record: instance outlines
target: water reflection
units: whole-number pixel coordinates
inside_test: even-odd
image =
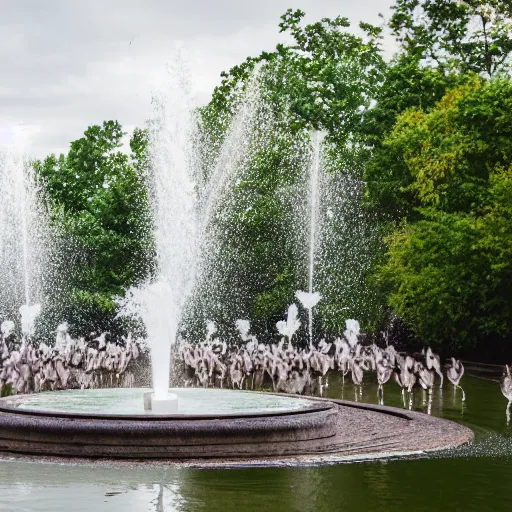
[[[414,409],[462,422],[475,430],[477,440],[474,445],[456,450],[407,460],[388,460],[323,467],[303,467],[221,470],[199,470],[166,466],[127,465],[112,467],[102,464],[53,464],[10,460],[0,462],[0,510],[15,511],[81,512],[124,511],[136,512],[187,511],[230,512],[251,511],[321,511],[348,510],[376,511],[477,510],[511,510],[510,485],[512,478],[512,427],[507,424],[503,409],[505,405],[498,383],[464,376],[467,400],[464,406],[461,400],[461,392],[448,385],[442,390],[435,388],[432,394],[415,391],[412,400]],[[327,394],[334,397],[357,395],[360,400],[378,403],[377,384],[366,381],[361,391],[346,380],[344,387],[340,379],[331,379]],[[392,382],[385,385],[385,405],[402,406],[401,389]]]

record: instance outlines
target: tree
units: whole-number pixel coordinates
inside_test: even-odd
[[[254,332],[261,334],[271,332],[288,305],[294,300],[294,293],[302,279],[298,265],[293,235],[295,229],[299,229],[302,221],[293,217],[294,202],[303,190],[299,184],[304,178],[302,171],[307,154],[307,141],[287,131],[289,119],[286,114],[277,112],[266,102],[256,101],[249,125],[250,133],[243,133],[249,140],[235,171],[236,177],[230,181],[228,188],[221,197],[221,202],[208,227],[208,240],[201,253],[205,260],[198,286],[190,307],[185,329],[197,336],[201,336],[206,320],[215,320],[224,336],[234,334],[235,321],[240,318],[250,318]],[[238,152],[240,140],[236,139]]]
[[[510,68],[512,45],[512,6],[511,2],[474,0],[397,0],[392,8],[393,12],[389,25],[401,49],[386,68],[382,85],[375,96],[375,104],[365,115],[361,128],[362,144],[369,150],[364,179],[366,183],[365,200],[367,207],[385,221],[398,221],[405,217],[410,219],[415,217],[416,200],[408,188],[411,183],[411,175],[395,163],[401,156],[383,145],[385,139],[392,130],[397,118],[407,110],[420,108],[426,113],[450,90],[471,80],[475,74],[489,77],[507,73]]]
[[[388,237],[389,249],[387,263],[380,268],[379,279],[388,292],[388,303],[412,328],[417,336],[427,344],[452,344],[475,341],[480,299],[479,279],[481,259],[474,248],[476,243],[476,235],[473,218],[468,215],[446,214],[432,210],[423,212],[425,218],[415,223],[405,225]]]
[[[397,157],[395,164],[410,179],[407,189],[414,196],[418,218],[403,223],[388,239],[389,248],[386,261],[377,271],[377,280],[388,295],[388,303],[425,342],[457,346],[475,345],[489,339],[506,339],[512,331],[512,299],[508,290],[512,274],[512,220],[511,185],[512,154],[509,143],[512,127],[511,105],[512,81],[503,78],[485,82],[475,76],[472,81],[451,91],[429,112],[414,108],[401,115],[392,133],[385,139],[384,146]]]
[[[265,92],[267,101],[286,106],[292,116],[291,129],[325,129],[331,137],[341,140],[350,139],[356,125],[360,123],[362,112],[370,106],[373,96],[383,77],[384,63],[380,51],[381,29],[361,22],[362,38],[348,32],[350,24],[347,18],[339,17],[333,19],[325,18],[318,22],[302,26],[302,20],[305,15],[303,11],[290,9],[281,17],[280,32],[287,33],[292,37],[294,43],[289,46],[279,44],[274,52],[263,52],[259,57],[250,57],[243,63],[222,74],[223,80],[220,86],[215,89],[209,108],[219,112],[235,108],[244,92],[249,78],[258,65],[263,71],[262,76],[267,85]]]
[[[100,125],[91,126],[85,132],[83,137],[71,143],[69,153],[58,158],[53,155],[35,163],[35,169],[47,196],[52,219],[59,229],[62,238],[61,259],[55,262],[57,269],[56,274],[63,273],[62,286],[51,295],[47,313],[58,321],[67,320],[75,330],[81,333],[89,331],[93,328],[111,328],[116,310],[115,297],[123,294],[127,287],[145,280],[152,268],[152,248],[146,191],[144,183],[147,136],[143,130],[135,130],[131,140],[132,156],[120,151],[124,134],[118,121],[107,121]]]
[[[510,68],[512,45],[512,5],[511,1],[494,0],[398,0],[392,8],[394,12],[390,21],[391,30],[406,53],[424,61],[428,65],[445,69],[455,69],[463,74],[470,72],[481,73],[491,77]]]
[[[375,105],[366,113],[358,133],[359,142],[366,150],[363,167],[363,174],[365,183],[364,202],[368,211],[374,213],[383,222],[396,221],[401,219],[414,217],[415,199],[408,188],[412,181],[412,177],[408,169],[396,164],[402,160],[401,148],[390,147],[386,142],[400,115],[410,109],[415,110],[419,108],[426,114],[441,100],[448,90],[466,81],[466,77],[453,74],[446,74],[438,68],[423,67],[416,58],[404,54],[395,58],[387,67],[384,81],[375,98]]]
[[[214,154],[218,152],[233,117],[243,104],[244,96],[256,81],[264,112],[258,119],[251,135],[251,149],[244,161],[244,168],[237,171],[240,180],[230,193],[229,214],[217,220],[216,255],[217,268],[223,268],[220,283],[215,277],[216,293],[208,291],[208,282],[214,278],[209,273],[202,291],[203,301],[208,301],[206,318],[224,319],[228,325],[236,319],[233,315],[247,315],[260,330],[274,329],[275,321],[282,318],[297,289],[304,289],[307,281],[307,225],[304,208],[308,201],[306,172],[311,154],[307,146],[310,128],[327,131],[327,145],[335,147],[340,156],[336,162],[343,156],[347,165],[329,165],[329,172],[340,175],[333,183],[342,188],[343,176],[349,167],[350,180],[358,181],[361,170],[361,165],[348,166],[348,161],[359,163],[358,149],[354,140],[354,133],[378,88],[384,65],[380,52],[380,29],[362,23],[363,37],[358,37],[350,33],[348,20],[344,18],[326,19],[306,26],[302,22],[304,12],[288,10],[282,17],[280,29],[293,37],[291,46],[278,45],[274,52],[265,52],[224,73],[221,85],[215,90],[211,101],[201,112],[203,133],[202,138]],[[340,291],[348,272],[334,274],[329,282],[323,303],[325,325],[342,325],[347,312],[334,306],[340,302]],[[353,194],[344,196],[344,201],[357,201],[361,187],[352,187]],[[358,233],[346,231],[342,244],[356,245],[348,236]],[[219,308],[221,291],[232,307],[223,303],[223,312]],[[354,285],[343,300],[347,301],[358,292]],[[347,258],[344,264],[359,265],[358,258]],[[206,183],[211,172],[206,164],[204,174]],[[290,198],[290,190],[295,190],[296,197]],[[209,153],[206,161],[216,160]],[[337,251],[324,251],[331,255]]]
[[[420,109],[411,109],[400,117],[392,132],[384,139],[383,146],[388,152],[396,157],[390,168],[391,173],[406,177],[401,184],[402,190],[414,197],[414,206],[435,206],[447,212],[461,211],[466,212],[478,209],[483,200],[489,185],[489,173],[497,165],[508,165],[512,160],[512,152],[509,142],[512,132],[512,118],[509,111],[512,106],[512,82],[507,79],[498,79],[487,83],[475,76],[469,83],[449,91],[430,113]]]

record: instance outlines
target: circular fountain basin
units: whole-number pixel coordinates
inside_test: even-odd
[[[224,389],[176,388],[168,391],[178,396],[178,411],[173,415],[188,416],[210,416],[247,414],[258,415],[266,413],[285,413],[318,407],[318,403],[302,398],[244,391],[235,391]],[[152,411],[144,410],[143,397],[148,390],[144,388],[132,388],[126,389],[117,388],[113,389],[68,390],[26,395],[20,402],[18,406],[19,410],[95,415],[144,416],[155,417]]]
[[[144,410],[144,394],[148,389],[102,389],[104,390],[62,391],[12,397],[0,400],[0,451],[62,456],[159,459],[180,458],[241,457],[267,456],[315,452],[324,448],[329,439],[335,436],[337,427],[337,409],[331,404],[302,398],[238,391],[210,389],[171,389],[178,397],[178,414],[160,415]]]
[[[388,453],[392,454],[452,447],[469,442],[473,437],[471,430],[450,421],[403,410],[342,401],[265,393],[211,389],[172,389],[178,396],[177,414],[161,415],[144,410],[143,398],[148,389],[104,389],[78,391],[70,390],[18,396],[0,399],[0,452],[77,458],[152,459],[199,461],[213,461],[217,464],[238,461],[287,459],[299,457],[329,462],[350,456]]]

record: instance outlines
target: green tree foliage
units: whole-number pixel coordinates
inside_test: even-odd
[[[421,110],[411,110],[402,115],[383,145],[397,157],[396,165],[412,177],[408,188],[419,207],[420,220],[404,224],[389,237],[388,261],[379,269],[378,278],[387,290],[389,303],[424,341],[458,345],[481,341],[488,337],[504,336],[512,332],[512,299],[508,291],[512,276],[512,261],[509,256],[512,245],[511,201],[512,153],[509,142],[512,128],[511,102],[512,82],[505,78],[488,82],[475,78],[470,83],[452,90],[428,113]]]
[[[425,61],[434,67],[454,69],[462,73],[474,72],[483,73],[490,77],[509,68],[512,49],[512,5],[509,1],[495,0],[398,0],[394,6],[390,26],[399,43],[407,53]]]
[[[310,128],[326,130],[329,136],[344,140],[351,137],[355,126],[361,121],[361,112],[368,107],[383,76],[384,63],[380,51],[381,29],[365,23],[359,24],[364,36],[356,36],[348,31],[350,24],[347,18],[339,17],[333,19],[325,18],[313,24],[303,25],[302,20],[306,13],[289,9],[281,18],[280,31],[290,35],[294,43],[288,45],[279,44],[274,52],[264,52],[258,57],[250,57],[243,63],[222,74],[224,80],[215,90],[208,109],[213,109],[216,113],[236,107],[238,101],[245,90],[249,78],[257,65],[268,71],[264,75],[267,82],[266,97],[267,101],[281,105],[285,104],[293,118],[290,127],[294,129]]]
[[[390,247],[386,264],[380,269],[379,278],[388,291],[388,303],[413,329],[417,336],[425,342],[431,344],[453,344],[475,338],[480,289],[478,276],[480,275],[479,255],[475,248],[476,236],[473,219],[469,215],[457,214],[447,214],[435,211],[424,211],[424,219],[404,226],[390,236],[388,241]]]
[[[408,170],[396,165],[396,161],[400,159],[400,153],[393,152],[385,143],[386,138],[393,129],[399,116],[409,109],[420,108],[424,111],[429,111],[445,94],[447,90],[466,80],[465,78],[455,74],[446,74],[438,68],[423,67],[416,58],[404,54],[395,58],[387,68],[382,86],[376,93],[374,106],[365,115],[358,134],[362,144],[367,150],[363,171],[364,180],[366,184],[364,195],[368,211],[374,212],[383,221],[394,221],[406,217],[411,218],[414,214],[415,201],[407,187],[411,184],[412,178]]]
[[[80,332],[94,328],[109,328],[116,310],[115,297],[123,294],[126,288],[145,279],[150,271],[152,263],[151,240],[149,234],[149,220],[144,180],[146,165],[147,133],[136,129],[130,141],[132,152],[131,157],[120,150],[124,133],[120,124],[115,121],[107,121],[102,124],[89,127],[81,138],[72,142],[68,154],[59,156],[50,155],[42,162],[35,162],[35,169],[47,196],[52,219],[60,231],[62,241],[60,261],[56,261],[56,274],[62,273],[65,277],[61,280],[63,285],[51,295],[48,313],[58,321],[66,320]]]
[[[501,340],[511,338],[512,230],[512,82],[509,75],[512,58],[512,3],[495,0],[396,0],[389,24],[400,50],[387,64],[381,54],[381,28],[362,23],[359,36],[352,33],[348,20],[342,16],[305,25],[303,11],[290,9],[281,17],[280,29],[291,43],[251,58],[225,72],[208,105],[199,110],[200,132],[195,141],[199,162],[197,184],[200,200],[207,194],[214,170],[224,163],[217,157],[251,88],[257,88],[260,97],[248,137],[247,149],[208,229],[212,235],[204,249],[207,256],[185,328],[201,337],[205,320],[216,320],[222,333],[232,333],[236,318],[250,318],[257,333],[271,332],[298,290],[307,287],[307,167],[311,164],[310,129],[326,131],[327,189],[322,192],[322,221],[330,236],[320,235],[316,287],[325,297],[316,310],[317,326],[322,332],[340,332],[347,317],[362,319],[365,328],[377,329],[384,310],[392,309],[422,341],[454,346],[473,345],[488,339]],[[89,128],[82,138],[72,143],[68,154],[35,163],[37,172],[47,194],[54,224],[60,228],[63,260],[57,262],[49,314],[55,321],[71,320],[78,331],[114,327],[115,296],[151,275],[154,258],[144,178],[148,165],[148,132],[136,129],[131,140],[131,156],[119,151],[123,133],[117,121]]]
[[[321,129],[327,131],[327,145],[336,148],[337,162],[344,158],[346,165],[329,166],[335,183],[342,196],[345,177],[354,182],[360,179],[359,151],[354,142],[354,133],[362,118],[362,113],[369,108],[383,74],[384,62],[380,54],[380,29],[361,23],[362,38],[350,33],[348,19],[340,17],[303,25],[304,12],[288,10],[282,17],[280,29],[291,36],[293,42],[289,46],[278,45],[274,52],[265,52],[224,73],[221,85],[215,90],[210,104],[202,109],[203,147],[218,149],[223,141],[233,115],[238,110],[250,83],[256,80],[266,112],[257,121],[250,152],[240,173],[242,178],[230,195],[232,201],[230,215],[217,226],[219,235],[216,262],[226,280],[216,288],[234,304],[229,311],[219,312],[220,304],[227,302],[216,295],[210,297],[207,317],[222,319],[228,324],[241,315],[246,315],[259,330],[273,330],[276,320],[281,319],[287,306],[295,300],[294,292],[307,286],[307,223],[305,208],[308,200],[306,171],[310,158],[306,144],[309,129]],[[323,305],[325,326],[343,325],[348,310],[334,307],[334,302],[355,302],[350,298],[362,294],[365,284],[355,279],[351,290],[343,289],[346,284],[346,276],[353,273],[351,268],[346,268],[329,279],[322,280],[328,284]],[[338,255],[341,246],[356,246],[349,237],[360,233],[339,229],[345,234],[336,241],[340,247],[325,252]],[[355,186],[344,197],[344,201],[355,201],[362,188]],[[356,257],[345,260],[356,266],[360,263]],[[263,137],[258,134],[266,124],[267,133]],[[206,168],[206,182],[210,173]],[[289,198],[292,190],[296,197]]]
[[[412,179],[410,173],[395,164],[400,155],[383,146],[384,141],[393,128],[398,116],[407,110],[420,108],[427,113],[451,89],[466,82],[475,73],[487,76],[496,76],[507,71],[510,67],[512,46],[511,2],[474,0],[470,1],[448,0],[442,2],[435,0],[397,0],[389,25],[401,49],[386,68],[382,86],[376,93],[374,107],[367,112],[361,130],[363,144],[369,149],[368,160],[365,166],[364,177],[366,184],[365,201],[370,210],[377,212],[383,221],[397,221],[404,217],[411,219],[416,217],[415,210],[417,203],[409,188]]]
[[[408,188],[412,180],[411,174],[402,166],[395,165],[401,157],[398,147],[396,152],[384,142],[394,127],[399,116],[409,109],[420,108],[427,113],[445,94],[448,89],[466,81],[466,77],[454,74],[447,74],[438,68],[423,67],[416,58],[404,54],[395,58],[389,65],[382,85],[375,97],[375,105],[366,114],[360,128],[359,136],[363,145],[367,150],[363,173],[366,186],[364,196],[368,211],[374,212],[384,222],[399,220],[404,217],[411,218],[415,216],[414,209],[416,204],[413,196]]]
[[[304,165],[300,158],[305,154],[303,148],[297,147],[297,152],[291,151],[294,142],[278,133],[270,136],[266,144],[258,147],[258,137],[254,138],[247,165],[241,174],[240,179],[231,192],[224,216],[216,221],[214,241],[217,246],[212,263],[214,289],[207,290],[206,295],[211,294],[210,302],[215,305],[213,317],[225,326],[233,326],[236,319],[242,317],[250,318],[257,332],[271,331],[287,307],[294,299],[294,292],[303,278],[296,264],[297,259],[292,235],[293,221],[290,215],[293,208],[293,191],[298,191],[297,182],[301,177],[296,171]]]
[[[507,79],[500,79],[487,83],[475,77],[467,84],[452,90],[429,113],[422,110],[409,110],[400,117],[393,130],[384,140],[383,147],[395,157],[390,166],[390,173],[409,177],[409,184],[405,179],[401,185],[415,200],[409,202],[415,206],[433,205],[447,212],[476,210],[484,199],[489,182],[489,173],[497,165],[508,165],[512,158],[512,153],[509,142],[512,132],[510,109],[512,105],[512,83]]]

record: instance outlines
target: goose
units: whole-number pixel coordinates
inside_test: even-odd
[[[231,383],[233,390],[237,385],[239,389],[242,389],[245,377],[243,369],[243,361],[240,355],[233,355],[229,369]]]
[[[223,388],[224,381],[226,377],[227,373],[227,367],[218,357],[214,357],[213,364],[210,370],[212,374],[211,377],[213,376],[212,381],[213,385],[218,381],[220,385],[220,388]]]
[[[285,392],[295,394],[303,394],[305,389],[309,382],[309,374],[306,372],[300,372],[296,370],[293,370],[290,375],[286,383],[285,388]]]
[[[400,353],[397,356],[397,366],[394,374],[395,380],[401,388],[404,407],[406,407],[406,395],[405,397],[406,390],[409,394],[409,408],[412,409],[413,396],[412,395],[412,390],[416,381],[416,377],[414,373],[414,368],[415,360],[410,356],[403,357]]]
[[[425,354],[426,361],[426,365],[428,370],[433,370],[437,373],[440,378],[440,383],[438,387],[443,388],[444,378],[441,368],[441,363],[440,356],[436,354],[432,351],[431,347],[428,347]]]
[[[359,388],[359,395],[362,396],[362,385],[363,381],[364,373],[362,365],[362,362],[360,358],[355,358],[351,360],[351,372],[352,380],[355,386]],[[357,402],[357,392],[355,389],[355,396]]]
[[[285,391],[288,380],[288,366],[282,361],[277,361],[275,367],[275,372],[276,378],[274,387],[274,391],[278,392]]]
[[[465,393],[463,389],[459,383],[463,376],[464,372],[464,367],[461,361],[456,359],[452,357],[451,360],[451,364],[446,365],[447,373],[447,377],[454,386],[454,389],[460,388],[462,392],[462,401],[465,402]]]
[[[506,365],[504,374],[500,385],[501,391],[504,396],[508,401],[506,412],[507,418],[507,423],[510,423],[510,409],[512,402],[512,378],[511,367],[508,365]]]
[[[384,394],[383,385],[387,383],[390,379],[393,372],[388,360],[384,358],[377,359],[376,366],[378,386],[377,394],[380,405],[383,405],[384,398]]]
[[[59,378],[62,388],[66,389],[68,380],[70,375],[69,369],[65,366],[64,356],[58,355],[54,361],[55,366],[55,370]]]
[[[322,353],[317,351],[313,351],[310,361],[312,376],[318,379],[318,383],[320,396],[323,396],[324,387],[329,387],[328,386],[328,380],[327,374],[331,367],[331,361],[330,357]],[[324,376],[326,378],[326,382],[325,386],[324,386],[322,380]]]
[[[421,362],[417,362],[416,371],[418,377],[418,381],[423,390],[428,393],[428,403],[425,395],[423,403],[427,403],[427,414],[431,414],[435,373],[433,369],[429,369]]]
[[[418,375],[418,382],[423,389],[427,391],[429,395],[432,394],[434,383],[434,370],[429,369],[421,363],[417,363],[416,368],[416,372]]]
[[[392,367],[395,367],[397,362],[397,357],[398,353],[393,345],[388,345],[385,349],[384,351],[388,356]]]

